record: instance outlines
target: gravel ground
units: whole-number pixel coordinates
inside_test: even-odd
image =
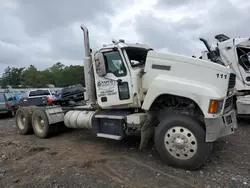
[[[159,157],[152,142],[144,151],[136,151],[140,141],[134,139],[119,142],[97,138],[88,132],[80,130],[64,130],[64,132],[54,137],[47,139],[40,139],[32,135],[22,136],[17,133],[13,119],[1,117],[0,120],[0,188],[23,187],[27,188],[44,187],[44,188],[57,187],[73,188],[80,187],[90,188],[97,187],[103,188],[108,187],[122,188],[123,187],[143,188],[154,187],[178,188],[182,187],[187,188],[191,187],[202,188],[213,188],[217,187],[224,188],[241,188],[250,187],[250,139],[249,135],[250,129],[249,120],[240,120],[238,129],[236,134],[220,139],[215,143],[212,156],[201,170],[193,171],[187,171],[164,166]]]

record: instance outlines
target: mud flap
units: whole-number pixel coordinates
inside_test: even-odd
[[[59,106],[49,106],[45,108],[45,113],[48,119],[49,124],[53,124],[63,122],[64,120],[64,114],[61,107]]]
[[[147,118],[143,125],[141,127],[141,137],[139,149],[140,150],[146,147],[150,139],[153,137],[156,123],[157,123],[157,119],[155,113],[151,111],[146,111]]]

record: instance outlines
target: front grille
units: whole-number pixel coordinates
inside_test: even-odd
[[[228,90],[230,90],[234,88],[236,83],[236,75],[232,73],[231,72],[229,79]]]
[[[227,113],[230,109],[231,110],[233,103],[233,96],[232,96],[228,98],[227,98],[225,102],[224,108]]]

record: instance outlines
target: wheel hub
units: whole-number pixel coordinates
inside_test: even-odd
[[[182,160],[186,160],[189,159],[194,156],[197,151],[197,140],[193,133],[189,130],[188,129],[181,126],[175,126],[177,127],[173,127],[167,131],[164,138],[165,144],[165,146],[168,152],[174,157]]]
[[[178,136],[177,139],[175,136],[173,143],[175,148],[176,147],[178,149],[182,149],[186,147],[186,143],[184,139],[185,138],[182,138]]]

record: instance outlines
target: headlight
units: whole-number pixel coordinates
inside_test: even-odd
[[[220,112],[222,108],[223,102],[223,100],[210,100],[209,109],[208,108],[208,113],[215,114]]]

